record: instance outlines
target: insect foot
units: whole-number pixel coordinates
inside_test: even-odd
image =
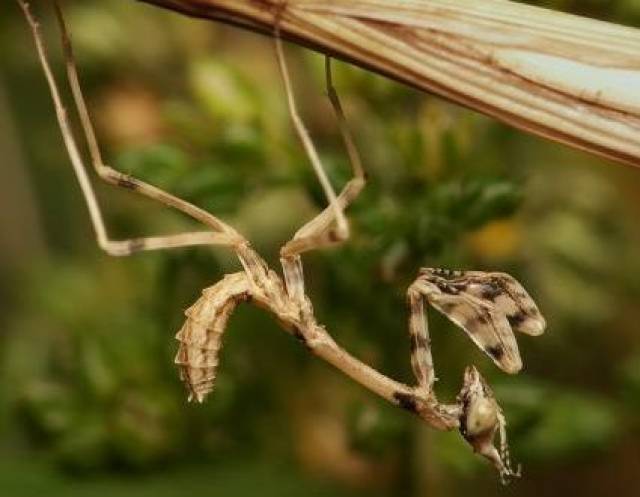
[[[475,452],[485,457],[493,464],[500,474],[501,479],[504,485],[511,479],[520,477],[520,467],[513,471],[511,464],[506,432],[506,421],[491,389],[474,366],[470,366],[466,370],[464,376],[464,384],[457,399],[461,408],[459,429],[462,435],[471,446]],[[499,433],[499,449],[494,444],[495,436]]]

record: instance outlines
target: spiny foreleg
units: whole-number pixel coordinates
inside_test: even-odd
[[[465,331],[471,340],[493,360],[495,364],[505,372],[513,374],[519,372],[522,367],[522,362],[515,336],[515,331],[534,336],[544,333],[546,323],[535,303],[520,283],[508,274],[473,271],[468,272],[423,268],[414,285],[424,296],[428,303]]]
[[[426,392],[436,409],[440,406],[433,391],[433,385],[435,378],[427,322],[423,300],[448,317],[453,323],[462,328],[477,346],[493,359],[500,368],[509,373],[517,373],[522,366],[514,331],[536,336],[542,334],[546,324],[535,303],[519,282],[506,273],[465,272],[426,268],[421,270],[419,276],[409,289],[408,298],[410,309],[409,327],[411,337],[412,365],[420,390]],[[511,468],[506,432],[506,419],[492,391],[475,367],[469,367],[465,373],[463,386],[457,399],[460,412],[459,430],[475,451],[489,460],[499,471],[503,480],[519,476],[519,469],[515,471]],[[499,448],[494,447],[494,440],[498,434],[500,439]]]
[[[411,364],[414,375],[418,383],[418,387],[426,396],[433,396],[433,385],[435,381],[433,360],[427,320],[425,315],[424,298],[418,281],[409,287],[407,294],[407,302],[409,309],[409,325],[411,356]]]

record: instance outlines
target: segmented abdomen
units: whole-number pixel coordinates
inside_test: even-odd
[[[248,288],[246,278],[243,273],[237,273],[226,277],[215,285],[204,290],[202,296],[195,304],[185,311],[187,319],[180,331],[175,335],[180,344],[175,360],[179,368],[179,374],[189,393],[188,401],[202,402],[214,387],[222,339],[228,320],[238,303],[246,299],[248,295]]]

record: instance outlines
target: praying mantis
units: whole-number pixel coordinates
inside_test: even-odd
[[[68,81],[94,171],[105,182],[149,198],[179,211],[206,226],[206,231],[120,240],[110,238],[56,81],[53,75],[38,24],[26,0],[17,0],[29,24],[53,101],[58,122],[67,152],[87,205],[99,247],[111,256],[126,256],[145,251],[181,248],[200,245],[219,246],[232,249],[243,270],[228,275],[202,292],[202,296],[186,312],[186,321],[176,336],[179,346],[175,361],[191,401],[202,402],[214,389],[223,335],[230,317],[240,303],[252,303],[269,311],[288,333],[300,340],[309,351],[382,398],[413,413],[432,427],[443,430],[457,429],[474,450],[492,463],[504,481],[520,473],[511,466],[507,441],[505,417],[490,387],[473,365],[464,372],[462,388],[453,403],[440,402],[434,388],[436,379],[426,312],[429,305],[451,320],[504,372],[515,374],[523,367],[514,332],[537,336],[543,333],[546,323],[534,301],[518,281],[506,273],[422,268],[407,292],[412,368],[416,384],[407,385],[386,376],[354,357],[341,347],[319,321],[305,287],[302,257],[306,252],[338,245],[348,240],[351,231],[345,212],[366,185],[366,174],[333,82],[331,57],[325,59],[326,89],[350,163],[352,177],[339,192],[335,191],[324,169],[319,155],[299,115],[277,25],[275,35],[275,50],[291,120],[327,199],[327,207],[298,230],[280,249],[281,275],[271,269],[243,235],[213,214],[133,176],[119,172],[104,163],[81,87],[70,38],[59,4],[54,0],[53,4],[61,34]]]

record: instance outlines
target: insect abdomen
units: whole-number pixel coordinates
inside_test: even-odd
[[[212,287],[205,289],[202,296],[195,304],[185,311],[187,319],[180,331],[175,335],[180,344],[175,361],[179,368],[180,377],[189,392],[189,401],[203,402],[206,396],[213,390],[219,361],[219,353],[222,343],[222,337],[229,318],[239,301],[244,299],[245,295],[228,291],[236,286],[234,279],[235,275],[231,275]]]

